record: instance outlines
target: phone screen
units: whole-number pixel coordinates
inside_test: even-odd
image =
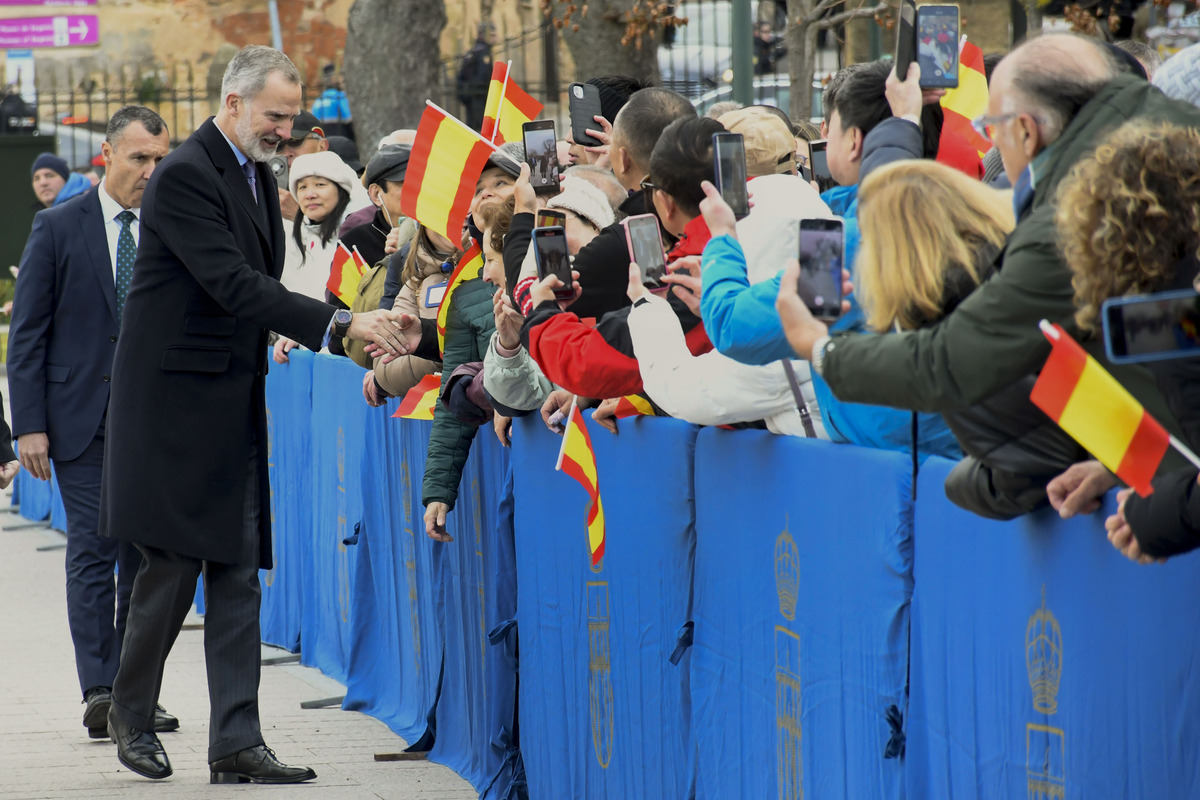
[[[958,86],[959,34],[959,15],[957,5],[927,5],[917,8],[917,60],[921,69],[921,86],[932,88],[953,88]]]
[[[844,242],[843,222],[839,219],[813,219],[800,221],[798,257],[801,269],[798,292],[814,316],[824,319],[834,319],[841,315],[841,295]]]
[[[551,209],[542,209],[537,212],[536,219],[536,227],[544,227],[565,226],[565,213],[563,212]]]
[[[533,238],[537,271],[539,280],[551,275],[557,276],[564,285],[554,293],[560,296],[572,296],[574,291],[568,247],[564,228],[559,226],[533,229]]]
[[[525,123],[523,127],[525,158],[530,167],[530,182],[537,194],[557,194],[559,190],[559,165],[554,124],[552,120]]]
[[[818,185],[820,191],[824,191],[832,187],[835,183],[829,170],[826,150],[827,140],[818,140],[809,143],[810,153],[810,162],[812,178]]]
[[[1193,290],[1180,290],[1133,298],[1114,298],[1103,304],[1103,324],[1107,351],[1114,361],[1149,361],[1200,355],[1200,295]]]
[[[723,198],[733,210],[736,218],[740,219],[750,214],[743,135],[735,133],[719,133],[713,135],[715,172],[718,188]]]
[[[659,285],[666,268],[665,256],[661,239],[658,220],[652,213],[628,218],[625,223],[631,260],[639,265],[644,285]]]

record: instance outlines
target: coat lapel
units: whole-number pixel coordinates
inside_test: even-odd
[[[270,246],[271,241],[266,220],[250,190],[250,186],[232,150],[212,118],[201,127],[202,140],[217,170],[237,201],[246,211],[266,245]],[[263,177],[263,165],[257,164],[257,181],[261,184]]]
[[[82,212],[78,218],[81,231],[80,243],[85,247],[100,284],[114,322],[117,320],[115,282],[102,208],[98,198],[99,187],[94,187],[81,204]]]

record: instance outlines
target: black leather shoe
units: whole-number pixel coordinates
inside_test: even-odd
[[[297,783],[315,779],[317,775],[311,768],[287,766],[279,762],[272,750],[264,745],[258,745],[220,759],[210,764],[210,784],[233,783],[255,783],[274,784]]]
[[[151,779],[160,779],[168,777],[173,773],[169,760],[157,736],[152,732],[147,732],[125,725],[110,711],[108,722],[108,734],[117,745],[118,760],[125,767],[138,774]]]
[[[154,723],[154,732],[156,733],[177,731],[179,727],[179,720],[174,716],[165,711],[162,705],[156,705],[156,709]]]
[[[109,709],[111,705],[111,688],[98,686],[87,690],[84,696],[86,706],[83,718],[83,724],[88,730],[89,737],[95,739],[107,738],[107,720]]]

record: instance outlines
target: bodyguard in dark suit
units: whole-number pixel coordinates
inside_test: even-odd
[[[8,367],[14,430],[23,464],[36,479],[50,480],[53,460],[67,515],[67,606],[79,681],[86,705],[83,722],[92,738],[105,738],[112,683],[117,670],[129,595],[142,557],[132,545],[101,537],[98,532],[101,481],[111,368],[139,233],[138,215],[146,182],[170,149],[166,125],[156,112],[140,106],[125,106],[111,117],[102,151],[107,170],[103,184],[36,217],[21,261],[9,338]],[[179,722],[162,711],[156,721],[155,730],[175,730]],[[119,579],[114,590],[114,566],[119,563]]]
[[[166,778],[173,769],[152,727],[164,663],[191,604],[196,578],[204,574],[206,599],[205,650],[211,713],[208,757],[213,782],[293,783],[316,777],[310,768],[284,766],[264,744],[258,719],[260,567],[270,567],[270,521],[264,383],[267,366],[267,331],[274,330],[316,351],[333,335],[374,342],[378,354],[400,355],[421,336],[419,320],[390,310],[354,314],[288,291],[277,281],[283,267],[284,235],[274,180],[265,162],[288,137],[301,102],[300,76],[289,58],[270,48],[250,45],[235,56],[224,73],[221,110],[163,162],[147,185],[142,212],[142,235],[113,368],[100,529],[114,538],[135,543],[145,558],[133,588],[120,667],[114,683],[109,725],[122,765],[148,778]]]

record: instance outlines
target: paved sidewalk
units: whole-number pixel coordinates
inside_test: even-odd
[[[252,794],[273,800],[303,796],[318,800],[476,800],[472,787],[447,768],[424,761],[376,762],[373,754],[400,752],[406,744],[381,723],[365,715],[338,709],[301,710],[300,702],[344,694],[343,687],[314,670],[297,665],[263,666],[260,699],[264,738],[285,763],[312,765],[319,777],[314,783],[295,786],[210,786],[206,760],[208,708],[201,630],[183,630],[169,659],[161,696],[164,706],[181,719],[181,730],[161,736],[174,768],[174,777],[154,783],[119,767],[112,742],[90,740],[81,723],[82,710],[65,610],[64,550],[38,552],[37,547],[63,541],[62,535],[47,529],[0,531],[0,780],[0,800],[40,800],[44,798],[216,798]],[[0,512],[0,526],[25,522],[14,515]],[[0,505],[8,507],[8,493],[0,496]],[[265,649],[267,656],[283,653]]]

